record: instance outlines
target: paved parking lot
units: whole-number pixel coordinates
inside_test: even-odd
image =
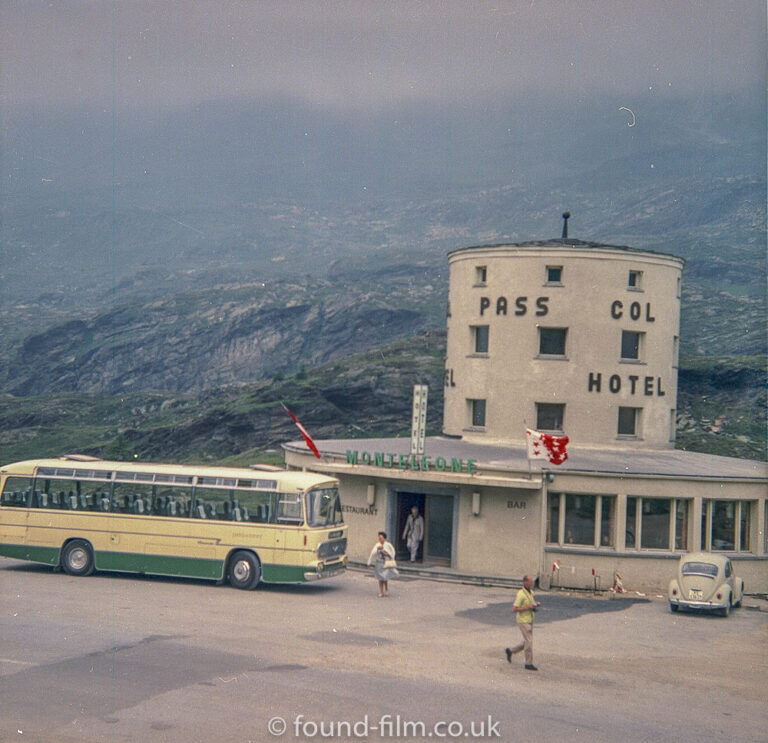
[[[521,658],[508,665],[502,649],[519,638],[511,612],[514,590],[409,580],[391,583],[392,596],[379,600],[372,576],[356,571],[323,584],[263,588],[251,593],[203,582],[110,574],[78,579],[43,567],[0,559],[0,741],[164,741],[374,740],[450,738],[512,740],[527,736],[537,740],[641,741],[646,740],[763,741],[768,727],[765,699],[768,674],[768,614],[745,608],[726,618],[669,612],[663,598],[630,596],[611,599],[543,592],[535,630],[536,673],[523,671]]]

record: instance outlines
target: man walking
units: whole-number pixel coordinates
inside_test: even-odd
[[[523,586],[518,592],[513,606],[513,610],[517,616],[517,623],[522,635],[523,641],[513,648],[505,648],[507,659],[510,664],[512,655],[524,650],[525,670],[535,671],[539,670],[533,663],[533,629],[534,613],[540,605],[540,602],[535,600],[533,592],[533,584],[534,580],[531,575],[526,575],[523,580]]]
[[[414,505],[407,519],[402,536],[406,543],[410,553],[410,562],[415,562],[418,552],[419,546],[424,536],[424,519],[419,513],[418,507]]]

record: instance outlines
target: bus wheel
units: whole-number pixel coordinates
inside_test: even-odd
[[[62,551],[61,558],[61,563],[63,568],[68,574],[76,576],[86,576],[91,575],[94,571],[94,560],[92,550],[89,544],[83,540],[73,540],[66,544]]]
[[[252,553],[245,551],[238,551],[232,555],[229,565],[229,582],[233,587],[244,590],[251,590],[257,586],[261,578],[261,570],[259,562]]]

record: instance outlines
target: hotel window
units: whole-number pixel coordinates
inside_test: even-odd
[[[565,404],[541,403],[536,402],[536,428],[540,431],[548,431],[563,432]]]
[[[563,270],[562,266],[546,266],[546,283],[549,284],[562,285],[562,276]]]
[[[475,271],[475,286],[485,286],[487,282],[487,266],[476,266]]]
[[[676,409],[670,409],[669,426],[669,441],[673,444],[676,440]]]
[[[713,551],[750,551],[751,538],[751,517],[752,503],[747,501],[723,501],[713,500],[704,502],[702,510],[702,549],[709,549]],[[707,519],[710,512],[711,520]]]
[[[470,416],[471,426],[476,427],[484,427],[486,418],[486,399],[468,399]]]
[[[567,494],[549,493],[547,535],[548,542],[560,544],[564,546],[573,545],[593,547],[614,547],[616,496],[579,494]]]
[[[635,361],[640,360],[643,344],[645,334],[641,332],[631,331],[622,331],[621,342],[621,360],[631,360]]]
[[[688,502],[680,499],[676,500],[675,515],[675,542],[674,549],[679,550],[688,550],[689,517],[689,511]]]
[[[546,528],[547,542],[556,544],[559,543],[560,495],[549,491],[548,496],[547,527]]]
[[[566,349],[567,328],[545,328],[539,327],[539,355],[554,356],[565,357]]]
[[[618,412],[618,425],[617,434],[620,436],[627,436],[638,437],[640,434],[640,425],[642,408],[626,407],[621,406]]]
[[[471,326],[472,338],[472,347],[474,353],[488,353],[489,347],[489,326],[485,325],[481,326]]]
[[[635,270],[630,270],[628,276],[628,289],[641,290],[642,288],[642,284],[643,272]]]
[[[628,497],[626,507],[625,544],[626,548],[635,548],[639,545],[641,549],[660,550],[687,550],[689,542],[691,501],[686,499]]]

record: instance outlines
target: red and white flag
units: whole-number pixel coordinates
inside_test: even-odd
[[[286,406],[281,401],[281,405],[299,429],[307,445],[317,458],[321,460],[321,455],[311,437],[304,426]]]
[[[568,436],[556,436],[536,431],[530,429],[526,429],[528,459],[546,458],[551,464],[560,465],[568,459],[566,448],[569,441]]]

